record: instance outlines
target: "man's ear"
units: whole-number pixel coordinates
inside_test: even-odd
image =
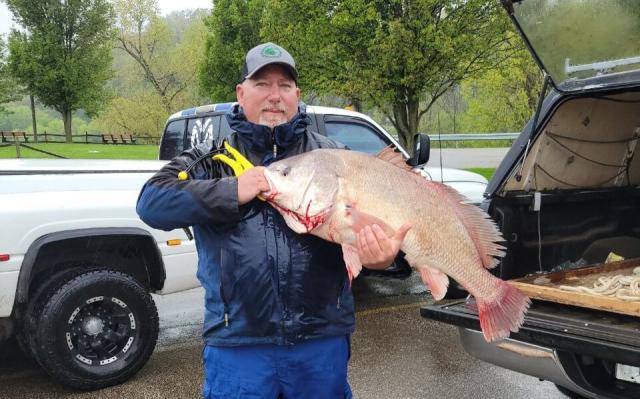
[[[242,84],[237,84],[236,87],[236,95],[238,103],[240,103],[241,106],[243,101],[244,95],[244,86],[243,88]]]

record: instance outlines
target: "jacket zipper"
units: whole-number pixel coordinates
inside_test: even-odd
[[[277,156],[277,145],[275,139],[275,128],[271,130],[271,135],[273,146],[273,159],[274,161]]]
[[[220,296],[223,303],[224,311],[224,319],[225,327],[229,327],[229,311],[227,302],[225,298],[223,286],[222,281],[223,269],[222,264],[223,266],[223,252],[221,247],[220,250],[220,279],[219,286]]]
[[[342,282],[341,287],[338,293],[336,309],[337,307],[338,311],[341,307],[341,297],[345,287],[346,283],[346,277]]]

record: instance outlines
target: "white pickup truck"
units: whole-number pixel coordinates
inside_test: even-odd
[[[0,313],[0,342],[15,334],[23,351],[37,361],[45,371],[64,384],[84,390],[96,389],[125,381],[144,365],[153,351],[158,335],[158,315],[150,293],[167,294],[200,286],[195,273],[197,262],[194,242],[188,239],[188,231],[179,229],[168,232],[151,229],[140,220],[134,209],[142,184],[167,161],[81,160],[0,160]],[[477,174],[444,169],[444,174],[457,173],[463,177],[460,182],[463,193],[474,196],[484,191],[486,180]],[[166,154],[168,142],[175,139],[175,120],[181,121],[181,139],[198,131],[186,131],[190,118],[173,116],[167,123],[161,148]],[[334,118],[346,118],[343,125],[361,127],[350,134],[358,135],[368,118],[361,114],[335,109]],[[377,136],[381,146],[396,142],[381,128]],[[332,108],[323,108],[314,115],[330,115]],[[187,113],[193,118],[203,116],[195,111]],[[470,184],[474,191],[464,192]]]

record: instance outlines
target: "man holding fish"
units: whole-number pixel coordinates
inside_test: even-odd
[[[238,103],[226,115],[233,132],[226,142],[256,167],[237,172],[208,155],[212,150],[203,144],[185,152],[165,166],[144,185],[136,208],[142,220],[154,228],[168,230],[193,226],[199,259],[197,275],[205,290],[205,306],[203,363],[205,371],[204,398],[250,397],[261,398],[348,398],[352,397],[347,378],[350,338],[354,328],[354,305],[350,288],[352,279],[361,266],[380,269],[388,267],[396,256],[411,225],[402,223],[394,229],[381,224],[374,218],[361,218],[354,229],[351,244],[341,246],[310,234],[299,234],[290,228],[282,215],[289,211],[277,205],[272,188],[264,173],[265,166],[311,150],[341,148],[340,144],[308,130],[310,121],[301,102],[294,59],[286,50],[272,43],[265,43],[251,49],[246,55],[241,81],[236,87]],[[299,218],[309,228],[324,221],[319,216],[307,213]]]

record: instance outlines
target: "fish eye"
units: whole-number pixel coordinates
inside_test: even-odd
[[[281,169],[281,172],[282,176],[286,177],[289,173],[291,169],[291,167],[289,166],[285,166],[285,167]]]

